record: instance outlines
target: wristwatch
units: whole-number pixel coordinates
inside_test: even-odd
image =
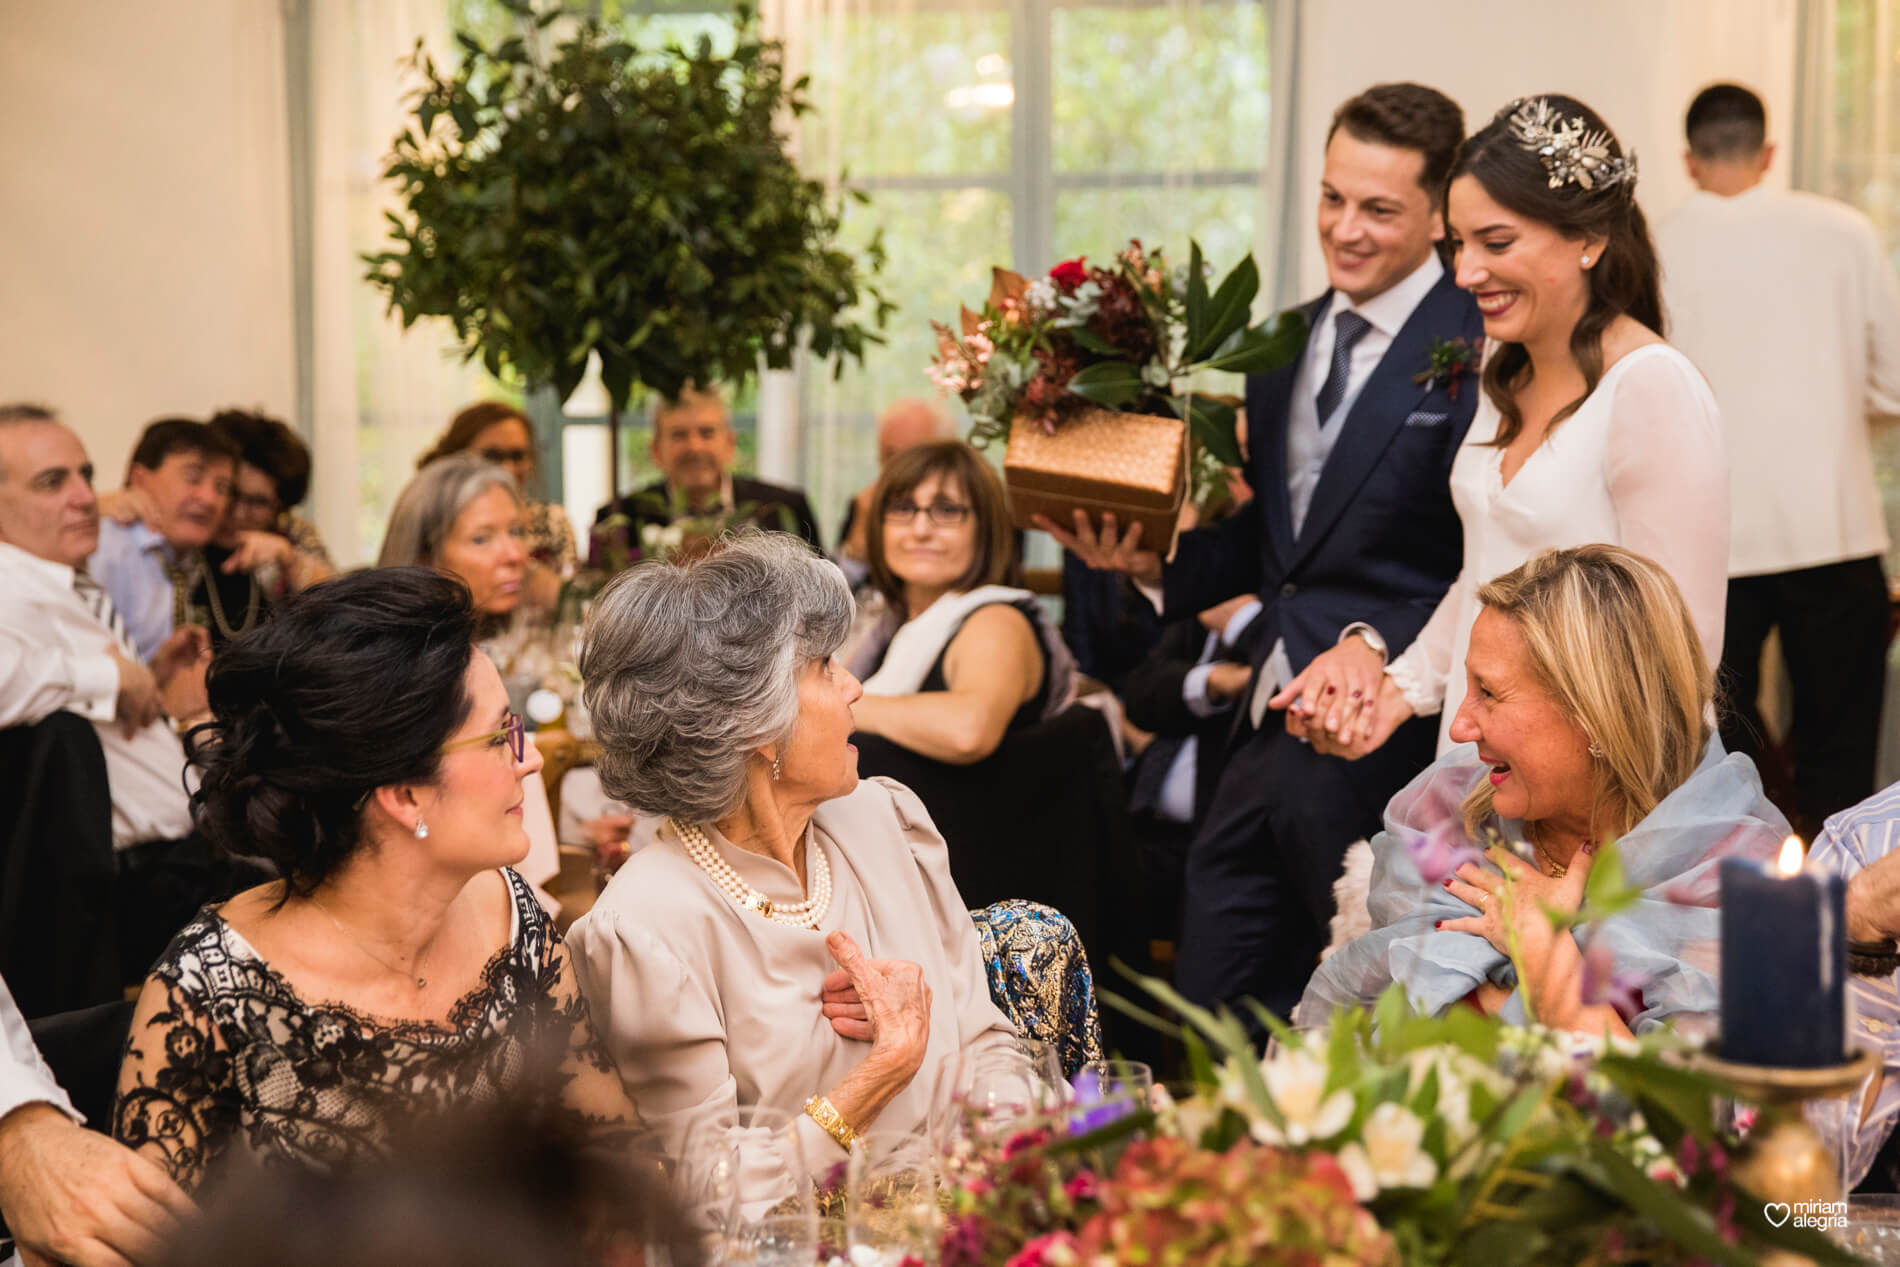
[[[1343,644],[1350,638],[1356,636],[1360,638],[1384,661],[1389,659],[1388,646],[1375,628],[1364,622],[1355,622],[1345,627],[1339,636],[1338,643]]]

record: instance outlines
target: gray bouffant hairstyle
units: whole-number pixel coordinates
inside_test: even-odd
[[[693,823],[711,823],[737,810],[746,797],[746,764],[757,748],[788,741],[798,718],[798,675],[810,662],[830,657],[842,645],[853,617],[853,602],[843,573],[794,535],[747,528],[723,536],[711,552],[685,565],[645,562],[618,576],[597,599],[586,626],[580,663],[585,701],[602,752],[596,768],[606,792],[640,811]]]
[[[397,497],[376,566],[432,566],[441,546],[461,512],[492,487],[504,487],[519,504],[523,498],[514,478],[506,470],[472,453],[462,453],[434,460],[416,474]]]

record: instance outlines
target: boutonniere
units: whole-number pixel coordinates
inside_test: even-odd
[[[1460,338],[1436,338],[1430,347],[1426,368],[1416,375],[1413,381],[1420,386],[1444,387],[1450,400],[1457,401],[1462,377],[1476,373],[1481,360],[1481,343],[1476,339]]]

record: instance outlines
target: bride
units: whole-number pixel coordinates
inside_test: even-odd
[[[1593,543],[1617,544],[1659,562],[1683,592],[1709,662],[1720,660],[1728,553],[1727,470],[1716,402],[1696,366],[1666,343],[1656,256],[1635,192],[1636,168],[1597,113],[1574,99],[1556,95],[1513,102],[1466,142],[1452,170],[1446,206],[1458,285],[1473,293],[1483,315],[1488,346],[1481,381],[1484,397],[1451,471],[1451,492],[1465,531],[1462,572],[1414,643],[1388,666],[1377,630],[1354,625],[1270,701],[1287,712],[1287,729],[1325,751],[1356,758],[1378,748],[1406,718],[1441,713],[1440,754],[1466,688],[1464,663],[1481,585],[1544,550]]]

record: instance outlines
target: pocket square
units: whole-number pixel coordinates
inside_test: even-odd
[[[1440,425],[1446,422],[1450,416],[1449,412],[1441,411],[1417,410],[1408,415],[1404,421],[1404,425],[1408,427],[1430,427]]]

